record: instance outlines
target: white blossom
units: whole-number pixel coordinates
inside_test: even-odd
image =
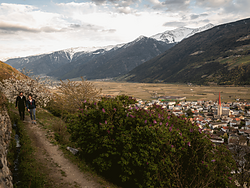
[[[48,90],[46,86],[49,82],[48,80],[44,80],[42,81],[39,77],[34,79],[32,79],[28,77],[21,76],[20,74],[16,74],[12,73],[12,77],[8,79],[4,79],[0,84],[0,89],[4,94],[6,96],[10,103],[15,103],[16,99],[16,98],[19,94],[19,92],[23,92],[24,96],[28,97],[29,94],[31,94],[34,100],[35,99],[36,100],[36,104],[39,106],[46,106],[51,99],[51,94],[49,90]]]

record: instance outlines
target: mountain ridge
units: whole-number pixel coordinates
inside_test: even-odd
[[[168,43],[173,43],[182,41],[182,40],[191,36],[197,33],[213,28],[214,26],[214,25],[210,23],[206,25],[201,27],[192,29],[193,28],[181,27],[177,28],[173,30],[168,30],[162,33],[159,33],[155,35],[151,36],[151,38]]]
[[[70,64],[68,64],[63,67],[48,74],[50,76],[55,76],[60,79],[73,78],[77,77],[84,76],[88,79],[99,79],[115,77],[128,72],[140,64],[162,53],[166,50],[175,44],[167,44],[163,42],[142,36],[129,43],[125,44],[120,47],[116,49],[113,48],[105,53],[104,54],[98,53],[93,57],[89,57],[81,58],[77,60]],[[67,73],[62,70],[70,70]]]
[[[242,85],[246,84],[250,85],[250,58],[250,37],[248,37],[250,32],[250,18],[234,22],[220,25],[208,30],[196,34],[183,40],[172,48],[168,50],[164,53],[137,67],[124,76],[122,80],[133,82],[179,82],[186,83],[190,82],[200,84],[207,84],[211,83],[224,84],[238,84]]]

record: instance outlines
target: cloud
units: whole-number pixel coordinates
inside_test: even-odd
[[[141,1],[139,0],[122,0],[124,1],[116,0],[92,0],[93,4],[94,2],[99,8],[103,6],[107,7],[111,7],[111,10],[117,13],[126,14],[136,14],[137,10],[131,7],[136,6],[137,3]]]
[[[129,7],[119,7],[119,6],[114,9],[119,13],[127,14],[134,13],[136,12],[131,8]]]
[[[152,8],[155,9],[163,9],[169,11],[182,11],[187,10],[190,4],[190,0],[166,0],[162,2],[163,1],[157,0],[149,0],[152,5]]]
[[[123,7],[127,7],[139,1],[137,0],[122,0],[124,1],[116,0],[92,0],[92,2],[93,2],[97,5],[101,5],[111,3],[111,4],[115,4]]]
[[[100,5],[98,8],[96,3],[88,2],[77,3],[75,2],[72,2],[68,3],[56,3],[55,6],[56,11],[58,11],[60,13],[64,13],[64,15],[70,16],[76,14],[74,13],[89,14],[96,12],[97,12],[98,9],[101,9]]]
[[[204,14],[192,14],[190,15],[190,19],[193,20],[201,17],[205,17],[209,15],[206,13],[202,13]]]
[[[249,13],[250,1],[248,0],[235,0],[228,4],[223,8],[223,13],[228,13],[238,15],[244,15],[248,17],[249,17]]]
[[[196,0],[196,5],[204,7],[214,7],[212,8],[224,6],[232,2],[234,0]]]
[[[34,6],[11,4],[2,3],[1,5],[0,3],[0,20],[5,23],[7,23],[10,25],[14,25],[13,29],[26,31],[35,32],[39,32],[39,29],[43,30],[43,28],[45,32],[48,32],[48,27],[53,28],[61,28],[64,24],[65,26],[65,19],[64,15],[56,14],[58,13],[46,12],[41,10]]]
[[[79,24],[70,24],[70,27],[73,28],[81,28],[81,25]]]
[[[69,28],[65,28],[66,31],[68,29],[72,31],[73,28],[73,31],[88,31],[95,32],[110,31],[114,31],[114,29],[105,29],[101,26],[96,25],[87,23],[82,23],[84,24],[70,24]]]
[[[102,32],[111,33],[115,33],[116,31],[116,29],[109,29],[105,30],[106,29],[102,30]]]
[[[98,5],[101,5],[105,3],[107,1],[105,0],[93,0],[91,1]]]
[[[209,15],[209,19],[211,23],[216,24],[222,24],[224,23],[236,21],[242,19],[249,18],[249,13],[250,1],[248,0],[197,0],[196,3],[196,8],[200,8]],[[207,21],[205,20],[201,20],[202,22]]]
[[[165,22],[163,25],[163,26],[168,27],[183,27],[187,25],[185,22],[180,22],[176,21],[178,22]]]
[[[115,29],[113,28],[104,28],[103,26],[93,23],[91,18],[88,18],[88,14],[95,14],[96,10],[96,5],[92,3],[70,3],[66,4],[55,4],[57,8],[58,13],[45,12],[38,8],[33,6],[20,5],[14,4],[0,4],[0,33],[7,35],[19,33],[63,33],[61,32],[67,33],[79,31],[86,31],[97,32],[101,33],[103,29],[104,30]],[[65,15],[64,12],[72,12],[72,14]],[[86,15],[85,9],[89,11]]]
[[[29,27],[22,25],[18,24],[14,24],[2,22],[0,22],[0,31],[2,31],[4,33],[15,34],[17,32],[22,32],[35,33],[44,32],[48,33],[55,32],[62,32],[59,30],[55,29],[51,27],[47,27],[35,28]]]

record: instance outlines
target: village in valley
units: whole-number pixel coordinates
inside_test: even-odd
[[[193,123],[195,123],[204,132],[211,134],[211,141],[216,144],[220,144],[237,145],[247,146],[250,142],[250,102],[240,101],[242,100],[238,99],[234,102],[221,102],[221,95],[222,94],[218,93],[218,100],[216,101],[211,100],[207,101],[199,100],[195,102],[187,101],[185,97],[163,96],[151,101],[145,101],[137,98],[136,106],[140,108],[147,109],[154,104],[161,105],[163,109],[164,107],[169,113],[173,113],[177,116],[181,116],[183,115]]]

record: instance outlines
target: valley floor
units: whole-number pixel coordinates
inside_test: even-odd
[[[91,81],[97,89],[102,89],[102,95],[120,95],[124,94],[127,95],[132,96],[138,99],[148,100],[152,100],[152,96],[181,96],[186,97],[186,100],[190,101],[205,100],[203,101],[213,100],[217,100],[219,92],[220,90],[222,97],[222,101],[232,102],[238,99],[242,99],[250,101],[250,87],[238,86],[202,86],[182,84],[173,84],[151,83],[140,83],[118,82]]]

